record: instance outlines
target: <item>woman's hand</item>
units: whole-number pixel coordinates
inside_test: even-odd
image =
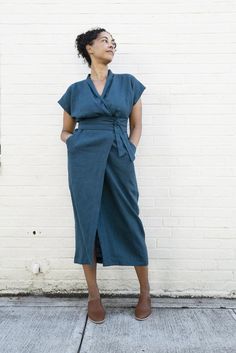
[[[66,143],[67,139],[71,136],[74,135],[70,133],[65,135],[67,136],[64,142]]]

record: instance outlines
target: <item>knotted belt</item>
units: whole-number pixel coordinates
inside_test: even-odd
[[[134,152],[135,146],[131,144],[128,138],[127,133],[127,120],[122,119],[124,120],[119,121],[119,117],[118,119],[109,120],[103,119],[99,117],[95,119],[92,118],[82,119],[79,121],[79,125],[78,129],[84,129],[107,130],[113,130],[115,134],[116,144],[117,142],[118,153],[119,157],[123,156],[126,152],[126,149],[132,162],[135,158],[135,154]]]

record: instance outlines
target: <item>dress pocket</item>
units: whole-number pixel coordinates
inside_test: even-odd
[[[136,151],[136,147],[134,143],[129,139],[129,142],[132,147],[133,147],[135,153]]]
[[[69,136],[66,140],[66,145],[68,145],[68,141],[72,139],[70,138],[73,138],[74,134],[73,132],[73,134]]]
[[[69,136],[66,140],[66,144],[68,148],[72,148],[70,147],[74,145],[74,139],[76,143],[77,140],[78,142],[79,136],[79,134],[84,130],[82,129],[75,129],[75,130],[72,135]]]

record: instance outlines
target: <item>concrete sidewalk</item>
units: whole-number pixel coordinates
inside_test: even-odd
[[[87,320],[87,298],[69,298],[61,297],[29,296],[13,297],[0,297],[0,353],[7,353],[123,353],[180,353],[196,353],[236,353],[236,299],[213,299],[199,298],[195,299],[181,298],[152,298],[152,305],[153,311],[151,317],[144,321],[139,321],[134,318],[134,309],[138,298],[110,298],[102,296],[102,301],[107,312],[105,324],[95,324]]]

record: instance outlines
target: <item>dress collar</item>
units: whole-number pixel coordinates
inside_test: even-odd
[[[109,76],[114,74],[112,73],[111,69],[108,69],[107,78],[107,80]],[[86,78],[91,80],[91,76],[90,72],[87,76],[88,77]]]
[[[91,88],[95,95],[99,97],[99,98],[103,98],[111,84],[112,80],[114,76],[113,71],[112,73],[111,69],[108,69],[108,72],[105,85],[103,89],[101,96],[98,92],[90,76],[91,76],[90,72],[87,76],[86,80],[88,84]]]

